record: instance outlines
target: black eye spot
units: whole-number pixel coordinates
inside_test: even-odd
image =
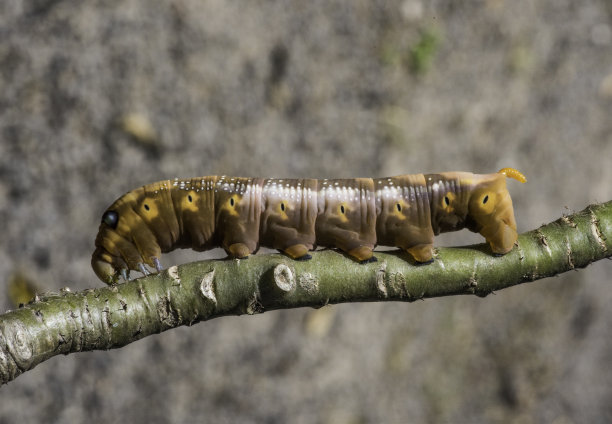
[[[489,198],[488,194],[487,196],[486,194],[485,197],[483,199],[482,203],[485,204],[486,204]]]
[[[398,212],[401,212],[401,206],[398,202],[396,205],[396,207]]]
[[[188,195],[188,201],[191,203],[193,200],[191,195]]]
[[[285,204],[283,203],[280,204],[281,211],[285,211]]]
[[[235,205],[235,201],[233,197],[231,198],[230,199],[230,205],[233,207]]]
[[[340,209],[342,214],[345,214],[345,209],[344,205],[341,205]]]
[[[445,196],[444,198],[444,202],[446,206],[449,206],[450,205],[450,201],[448,197],[449,196]]]
[[[148,204],[144,204],[144,208],[147,212],[148,210],[149,212],[150,208]]]
[[[102,221],[104,223],[113,229],[116,229],[118,222],[119,216],[117,212],[113,211],[107,211],[103,214]]]

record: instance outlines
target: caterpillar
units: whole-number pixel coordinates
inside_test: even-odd
[[[503,168],[497,174],[476,174],[465,172],[402,175],[388,178],[322,179],[286,179],[215,176],[160,181],[132,190],[118,199],[104,212],[95,243],[92,264],[95,274],[107,284],[114,284],[122,277],[127,281],[130,269],[149,275],[148,266],[159,272],[163,269],[160,262],[161,254],[179,248],[191,248],[199,252],[221,246],[231,258],[246,258],[261,246],[277,249],[296,261],[311,259],[309,252],[318,246],[338,248],[359,262],[376,261],[372,250],[378,245],[398,247],[406,251],[420,264],[432,261],[434,234],[467,228],[484,236],[494,254],[503,255],[511,250],[517,239],[516,225],[511,198],[506,186],[506,177],[526,182],[524,175],[512,168]]]

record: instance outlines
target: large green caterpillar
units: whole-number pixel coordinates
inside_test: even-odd
[[[128,192],[113,203],[104,213],[95,243],[96,249],[92,258],[92,266],[98,278],[109,284],[116,283],[121,275],[127,280],[129,270],[137,270],[148,275],[147,265],[161,271],[160,254],[179,248],[190,248],[201,251],[220,246],[233,258],[243,258],[255,252],[261,246],[277,249],[296,260],[310,259],[308,252],[318,246],[339,248],[359,262],[376,261],[372,251],[376,245],[400,247],[408,252],[419,262],[432,261],[434,234],[467,228],[484,236],[495,255],[510,252],[518,237],[511,199],[506,186],[506,176],[525,182],[525,177],[517,170],[505,168],[496,173],[481,175],[464,172],[403,175],[389,178],[325,179],[272,179],[213,176],[153,183]]]

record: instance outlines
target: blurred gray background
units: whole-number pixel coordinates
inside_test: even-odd
[[[612,200],[612,3],[608,0],[325,1],[141,0],[10,0],[0,2],[0,307],[10,308],[7,284],[15,275],[34,280],[41,290],[82,289],[102,286],[90,269],[90,256],[102,212],[116,197],[137,186],[162,179],[216,174],[288,177],[348,177],[458,170],[488,173],[510,165],[527,174],[528,184],[508,181],[521,233],[597,201]],[[502,291],[486,298],[452,297],[413,303],[357,304],[271,312],[251,317],[227,317],[150,337],[119,350],[56,357],[0,389],[0,422],[114,422],[417,423],[440,422],[595,423],[612,421],[612,294],[609,261],[602,261],[586,269]],[[438,246],[479,242],[482,238],[467,232],[437,238]],[[186,252],[164,257],[163,264],[182,263],[205,255]]]

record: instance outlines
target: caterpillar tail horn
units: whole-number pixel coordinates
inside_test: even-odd
[[[498,171],[498,173],[503,174],[507,177],[512,178],[524,184],[527,180],[525,176],[519,171],[513,168],[506,167],[508,168],[503,168]]]

